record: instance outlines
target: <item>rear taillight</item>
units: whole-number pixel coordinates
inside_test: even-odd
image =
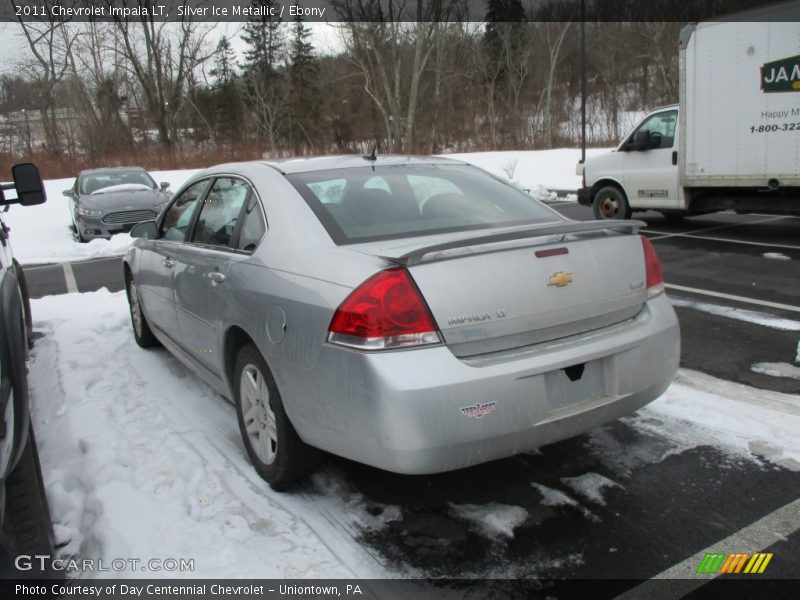
[[[644,254],[646,274],[646,283],[649,296],[654,296],[664,292],[664,279],[659,259],[652,243],[645,236],[640,236],[643,248]]]
[[[328,341],[335,344],[366,350],[377,350],[433,344],[441,342],[435,322],[420,292],[405,269],[398,267],[382,271],[369,278],[352,292],[342,303],[336,311],[329,327]]]

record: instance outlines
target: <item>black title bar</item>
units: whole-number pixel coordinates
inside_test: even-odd
[[[584,21],[589,22],[687,22],[707,20],[774,21],[800,21],[800,0],[776,3],[772,0],[518,0],[522,11],[492,8],[488,0],[150,0],[0,0],[0,21],[53,22],[72,22],[129,20],[221,22],[244,22],[254,20],[278,20],[289,22],[299,18],[306,22],[429,22],[450,21],[471,22],[504,21],[510,19],[544,22]]]

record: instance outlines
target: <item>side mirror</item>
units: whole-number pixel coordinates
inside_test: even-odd
[[[653,149],[661,147],[662,141],[662,135],[658,132],[651,132],[649,140],[649,149]]]
[[[131,237],[135,238],[156,239],[158,236],[158,229],[155,221],[147,221],[140,223],[133,227],[130,232]]]
[[[170,183],[168,182],[160,182],[160,189],[163,191],[170,187]]]
[[[12,176],[16,190],[19,204],[24,206],[37,205],[46,202],[46,193],[44,187],[38,168],[32,163],[21,163],[12,167]]]
[[[650,132],[646,130],[642,131],[637,131],[635,135],[632,149],[639,151],[643,151],[651,148],[651,139]]]
[[[70,198],[74,198],[74,193],[72,189],[67,189],[69,190],[64,190],[62,193],[63,196]]]

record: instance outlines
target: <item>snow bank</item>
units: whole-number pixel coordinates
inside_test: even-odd
[[[781,253],[769,252],[763,254],[763,257],[770,259],[783,261],[787,261],[791,260],[791,258]]]
[[[665,454],[671,454],[695,447],[713,445],[725,452],[758,461],[758,455],[765,456],[763,449],[769,448],[768,457],[771,461],[795,471],[800,471],[800,405],[800,396],[759,389],[718,379],[698,372],[681,369],[671,387],[658,399],[627,419],[631,425],[643,431],[647,431],[672,441],[676,445]]]
[[[576,174],[576,166],[580,158],[581,150],[577,149],[561,149],[534,151],[483,152],[441,155],[446,157],[461,160],[482,168],[500,177],[514,181],[524,188],[533,191],[535,196],[544,193],[541,188],[564,190],[577,190],[581,185],[581,177]],[[587,149],[587,157],[610,152],[610,148],[604,149]]]
[[[604,488],[617,487],[622,487],[621,485],[597,473],[589,472],[579,476],[561,478],[561,482],[581,496],[602,506],[606,505],[603,493]]]
[[[522,507],[491,502],[483,505],[465,504],[461,505],[452,503],[448,504],[450,514],[471,524],[483,536],[493,540],[502,539],[512,539],[514,535],[514,529],[523,524],[528,518],[528,512]]]
[[[787,363],[779,363],[762,362],[751,365],[751,368],[754,372],[771,376],[789,378],[800,380],[800,367],[795,366]]]
[[[565,506],[574,508],[580,511],[586,519],[593,521],[599,521],[599,518],[573,498],[562,491],[545,486],[536,482],[532,482],[531,487],[535,488],[541,494],[542,498],[541,503],[546,506],[556,507]]]
[[[68,189],[74,184],[74,178],[46,180],[47,201],[41,205],[25,207],[13,204],[3,218],[12,230],[11,241],[15,256],[20,263],[27,264],[62,262],[124,254],[131,242],[129,234],[117,234],[109,240],[97,239],[80,245],[74,238],[71,229],[70,199],[62,195],[63,191]],[[150,173],[156,182],[168,181],[174,192],[197,170],[179,170],[175,171],[155,171]]]

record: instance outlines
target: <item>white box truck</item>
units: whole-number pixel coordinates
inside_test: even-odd
[[[578,174],[583,174],[584,184],[578,192],[579,203],[592,206],[597,219],[628,219],[633,211],[658,210],[669,218],[725,210],[779,214],[800,214],[800,21],[780,20],[781,11],[799,13],[797,1],[759,12],[767,22],[747,21],[706,22],[687,26],[680,33],[679,68],[679,104],[657,109],[646,116],[613,152],[595,156],[578,166]]]

